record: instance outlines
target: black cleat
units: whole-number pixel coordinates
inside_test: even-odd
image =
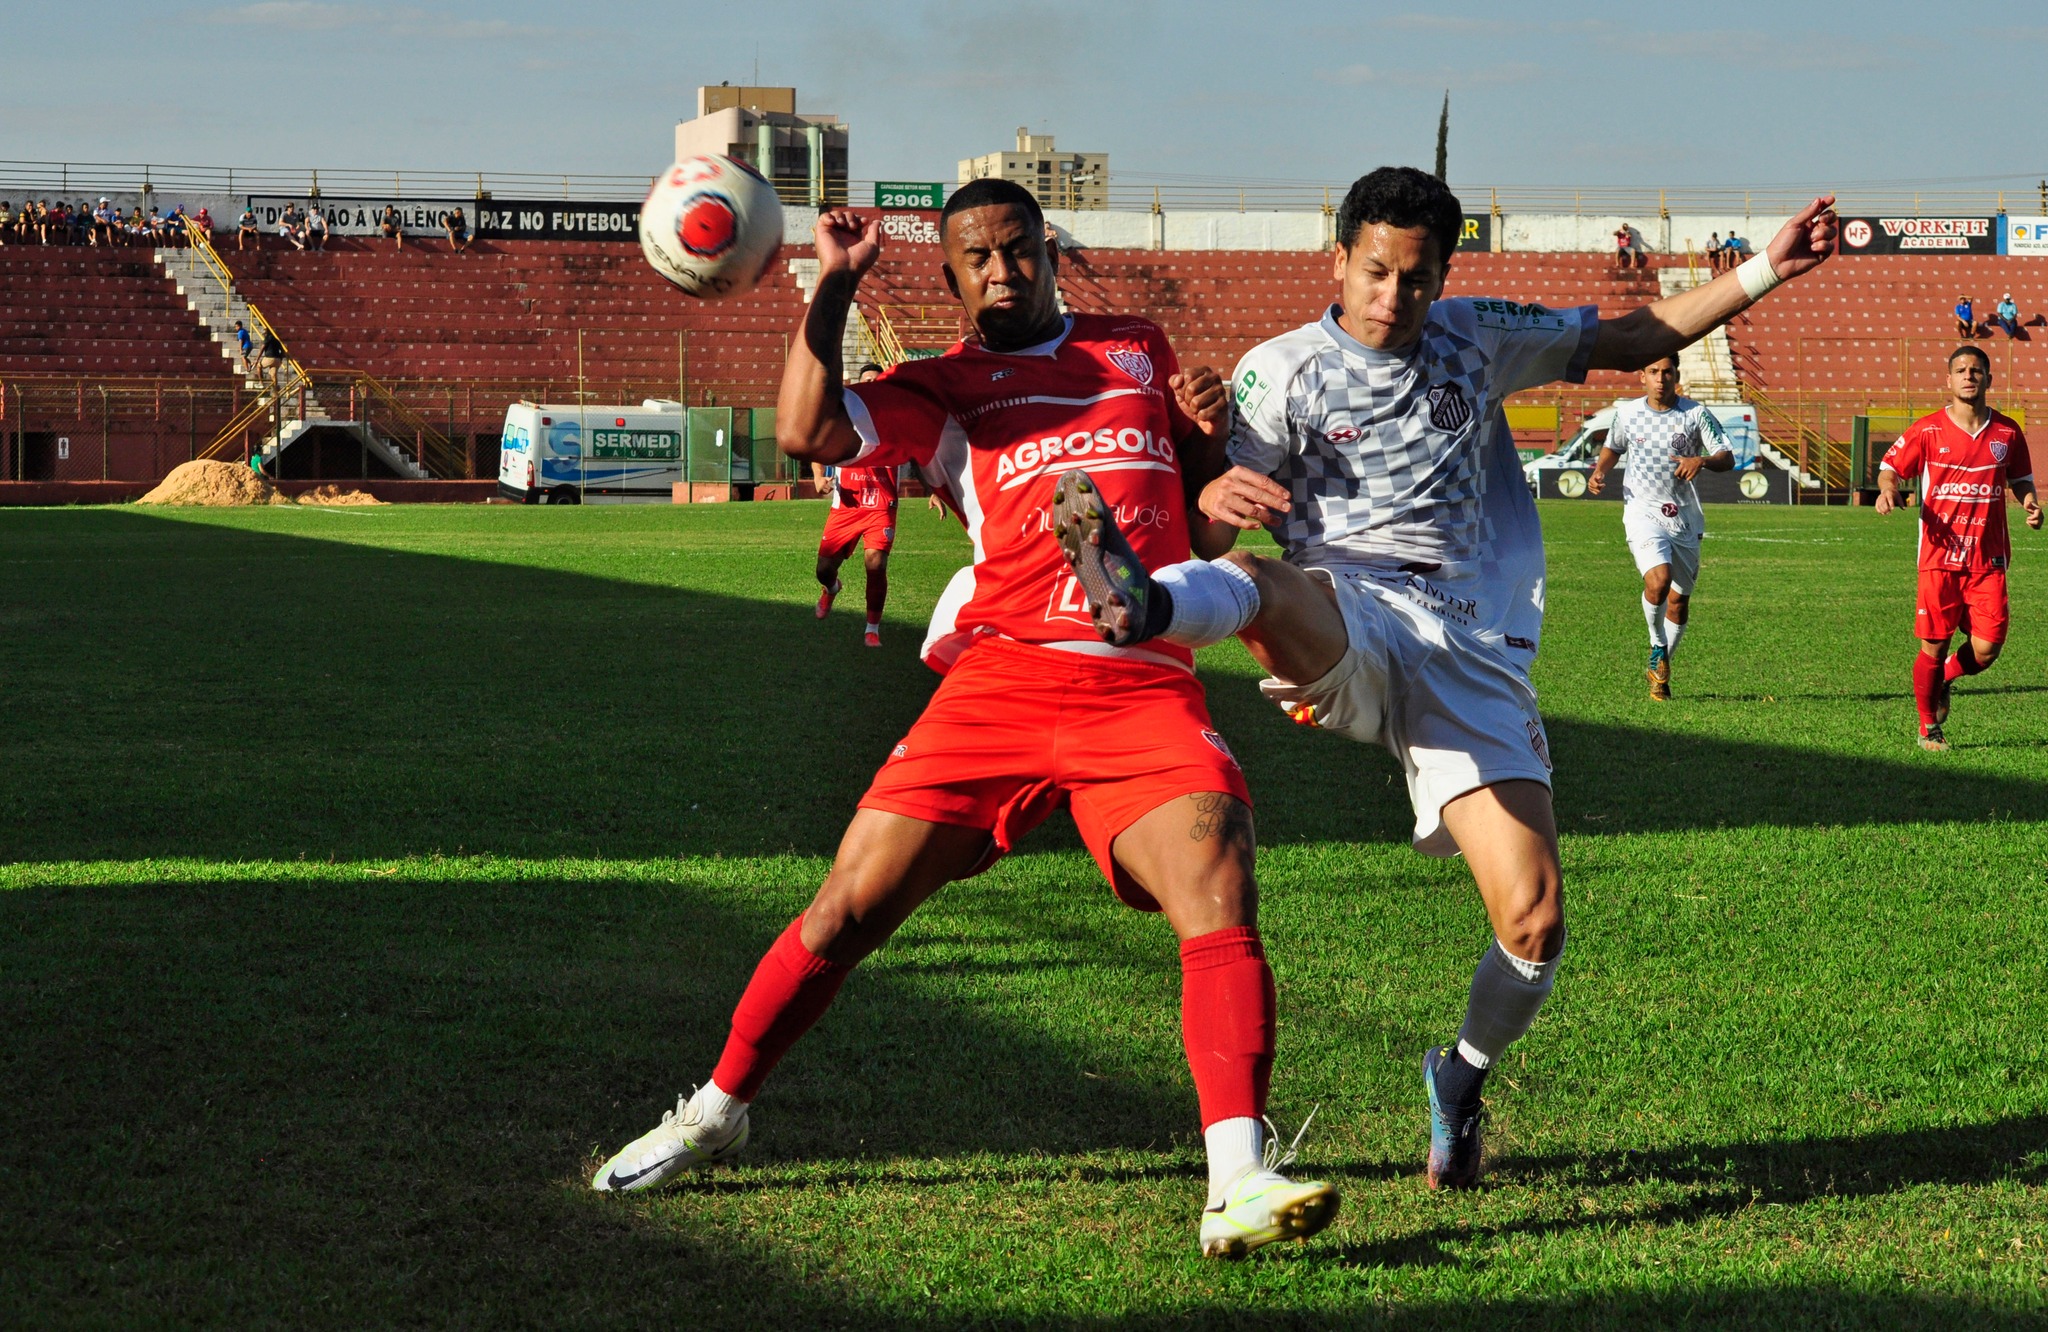
[[[1940,725],[1936,724],[1926,728],[1919,737],[1918,744],[1921,749],[1936,752],[1944,752],[1951,748]]]
[[[1148,612],[1165,599],[1164,590],[1155,584],[1116,525],[1113,516],[1095,484],[1084,470],[1062,472],[1056,483],[1052,510],[1055,532],[1062,551],[1086,597],[1094,626],[1104,642],[1117,646],[1131,646],[1153,636],[1158,631],[1148,623]]]

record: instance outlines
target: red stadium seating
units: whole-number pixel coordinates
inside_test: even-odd
[[[0,375],[51,375],[227,381],[233,369],[146,249],[13,245],[0,247]]]

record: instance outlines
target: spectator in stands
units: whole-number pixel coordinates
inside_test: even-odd
[[[295,204],[288,203],[279,218],[278,235],[293,248],[301,250],[305,249],[303,222]]]
[[[329,233],[329,225],[321,209],[316,205],[309,205],[305,217],[304,229],[305,249],[317,252],[324,251]]]
[[[0,200],[0,245],[10,243],[14,224],[14,214],[10,201]]]
[[[237,320],[233,326],[242,359],[244,375],[254,376],[258,369],[253,340],[243,321]]]
[[[210,242],[214,228],[209,209],[203,205],[192,218],[193,226]]]
[[[68,243],[70,232],[70,222],[67,204],[60,200],[50,209],[47,219],[47,230],[49,234],[49,243],[62,245]]]
[[[115,242],[115,228],[117,215],[112,207],[109,199],[103,196],[99,200],[92,213],[92,242],[95,246],[104,245],[112,246]]]
[[[238,222],[237,251],[244,249],[247,244],[259,242],[259,223],[253,208],[245,208]]]
[[[399,251],[403,249],[403,234],[400,216],[394,206],[388,204],[378,220],[381,233],[385,238],[395,240]]]
[[[47,244],[50,214],[49,204],[47,200],[37,201],[33,217],[32,226],[38,244]]]
[[[1995,309],[1995,318],[2000,327],[2006,332],[2009,338],[2016,338],[2019,330],[2019,310],[2009,291],[2003,294]]]
[[[1968,295],[1960,295],[1954,308],[1958,337],[1965,339],[1974,339],[1976,335],[1976,325],[1973,302]]]
[[[86,201],[82,200],[70,211],[71,243],[75,245],[88,245],[93,241],[94,223],[91,208]]]
[[[173,211],[166,219],[166,242],[175,247],[184,247],[189,243],[188,232],[190,220],[185,212],[184,205],[180,203],[174,207]]]
[[[469,242],[468,228],[463,210],[458,207],[447,213],[444,219],[444,226],[449,238],[451,252],[459,251],[468,248]]]
[[[132,211],[125,228],[125,243],[132,245],[148,244],[149,225],[139,203]]]
[[[1718,232],[1713,232],[1704,251],[1711,272],[1719,273],[1720,269],[1720,259],[1722,248],[1722,243]]]
[[[284,348],[273,330],[267,324],[259,353],[258,364],[260,377],[268,382],[273,392],[277,391],[280,368],[285,355]]]

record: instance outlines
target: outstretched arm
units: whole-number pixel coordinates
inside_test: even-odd
[[[797,338],[791,342],[778,397],[776,427],[778,449],[795,460],[834,464],[857,455],[862,444],[844,404],[841,348],[847,317],[860,281],[879,256],[881,245],[879,217],[865,222],[851,210],[840,209],[821,213],[813,232],[820,269],[818,282]]]
[[[1184,486],[1188,500],[1190,541],[1195,555],[1203,559],[1217,558],[1229,550],[1235,541],[1236,529],[1214,523],[1204,516],[1198,503],[1205,487],[1231,468],[1226,451],[1233,422],[1229,392],[1218,374],[1209,366],[1196,366],[1171,376],[1168,382],[1179,408],[1194,424],[1195,430],[1178,442]]]
[[[1819,197],[1783,226],[1761,255],[1697,288],[1660,300],[1616,318],[1601,320],[1590,363],[1591,368],[1635,370],[1680,350],[1755,303],[1771,287],[1809,272],[1836,252],[1838,225],[1832,194]]]

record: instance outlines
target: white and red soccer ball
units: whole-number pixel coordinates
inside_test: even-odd
[[[687,158],[674,164],[655,181],[640,211],[639,235],[643,253],[656,272],[688,296],[715,300],[745,292],[762,280],[780,250],[784,232],[782,205],[772,185],[748,165],[719,154]]]

